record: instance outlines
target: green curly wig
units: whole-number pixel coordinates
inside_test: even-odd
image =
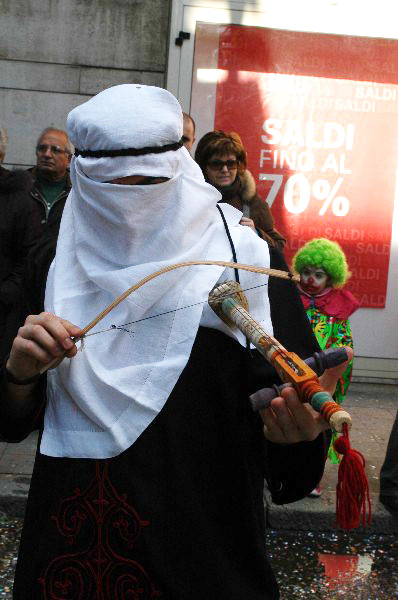
[[[317,238],[309,241],[297,251],[293,258],[293,268],[299,275],[306,266],[318,267],[322,267],[328,275],[332,283],[333,287],[342,287],[347,281],[351,274],[348,269],[346,257],[344,252],[338,243],[329,240],[325,238]]]

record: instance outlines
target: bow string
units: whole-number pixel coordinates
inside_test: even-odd
[[[145,277],[121,294],[89,323],[81,331],[80,335],[73,338],[74,342],[82,341],[88,332],[96,326],[100,321],[129,296],[150,281],[161,275],[179,268],[201,265],[220,266],[227,268],[239,269],[280,278],[295,282],[299,282],[299,276],[286,271],[234,262],[218,261],[185,261],[187,262],[176,263],[163,268]],[[41,375],[58,363],[60,358],[56,358],[43,367],[40,371]],[[112,330],[118,329],[118,326],[109,328]]]
[[[150,281],[163,274],[179,268],[200,265],[208,265],[229,267],[272,276],[297,282],[300,280],[298,275],[294,275],[289,272],[273,269],[240,263],[220,261],[185,261],[187,262],[176,263],[163,268],[147,276],[129,288],[119,296],[100,313],[87,325],[82,329],[81,333],[77,339],[81,339],[107,315],[124,300],[134,292]]]

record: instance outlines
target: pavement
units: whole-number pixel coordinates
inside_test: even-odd
[[[398,515],[393,515],[378,501],[380,469],[383,463],[391,429],[398,407],[398,385],[357,382],[351,384],[344,406],[352,416],[353,426],[350,434],[351,446],[365,455],[367,472],[372,504],[372,524],[366,527],[366,531],[372,533],[389,533],[398,531]],[[265,492],[265,506],[268,525],[275,530],[335,531],[335,503],[338,466],[327,461],[324,476],[321,483],[322,493],[320,498],[307,498],[289,505],[277,506],[270,501],[269,493]],[[18,444],[0,443],[0,513],[4,513],[9,517],[23,517],[34,460],[37,442],[37,434],[33,433],[24,441]]]
[[[350,434],[351,447],[361,452],[366,460],[366,473],[368,478],[372,510],[372,523],[365,528],[361,527],[357,530],[381,534],[398,532],[398,514],[392,515],[379,501],[380,470],[384,460],[389,437],[398,408],[398,385],[352,382],[343,406],[351,415],[353,424]],[[277,506],[271,503],[268,492],[264,493],[268,524],[273,530],[289,529],[295,531],[336,531],[335,509],[336,505],[336,490],[338,467],[327,460],[324,474],[321,484],[322,494],[320,498],[308,497],[289,505]]]

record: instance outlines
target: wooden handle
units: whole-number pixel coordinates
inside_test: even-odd
[[[351,417],[346,411],[342,411],[339,405],[335,403],[330,393],[324,390],[320,384],[316,373],[296,354],[288,351],[272,336],[267,333],[262,327],[249,313],[247,300],[239,284],[233,281],[229,281],[216,286],[209,295],[209,304],[219,317],[225,321],[231,328],[237,327],[259,351],[275,368],[282,382],[292,384],[303,402],[307,402],[324,417],[331,427],[341,433],[345,423],[349,429],[352,425]]]

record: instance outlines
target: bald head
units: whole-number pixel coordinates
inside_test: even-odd
[[[195,123],[192,117],[188,113],[183,113],[183,143],[190,153],[195,140]]]
[[[73,150],[66,132],[55,128],[46,128],[41,134],[38,140],[36,148],[36,166],[38,174],[42,177],[51,181],[59,181],[65,177]]]

